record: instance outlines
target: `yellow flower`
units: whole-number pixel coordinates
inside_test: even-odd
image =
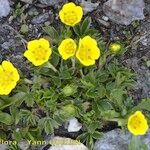
[[[31,62],[36,66],[39,66],[43,64],[48,61],[50,56],[51,56],[52,52],[52,50],[51,50],[49,41],[43,38],[42,38],[38,40],[33,40],[29,42],[28,43],[27,48],[29,49],[25,51],[24,56]]]
[[[79,47],[77,51],[76,56],[83,65],[88,66],[93,65],[95,64],[95,60],[97,60],[100,56],[100,50],[97,45],[97,41],[89,36],[85,36],[82,40],[81,38],[79,42]]]
[[[148,128],[148,126],[147,121],[145,117],[142,113],[141,111],[136,111],[134,114],[129,117],[128,121],[128,125],[127,125],[130,132],[135,135],[143,135],[147,132]]]
[[[82,7],[78,6],[77,6],[72,2],[65,4],[62,8],[59,13],[60,20],[65,24],[69,26],[74,26],[81,21],[83,14],[83,12]]]
[[[109,47],[109,48],[112,53],[116,53],[120,51],[121,51],[122,47],[121,44],[117,43],[111,43]]]
[[[13,89],[14,89],[17,83],[17,82],[20,78],[20,77],[17,70],[13,65],[11,62],[7,61],[3,61],[1,65],[0,66],[0,95],[8,95],[12,90]]]
[[[77,46],[74,40],[70,38],[66,38],[68,39],[63,40],[58,48],[58,50],[63,59],[65,60],[75,55],[75,54],[77,47]]]

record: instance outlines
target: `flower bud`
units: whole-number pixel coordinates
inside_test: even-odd
[[[109,47],[110,51],[113,53],[117,53],[121,51],[122,47],[123,46],[119,43],[111,43]]]
[[[74,94],[75,92],[76,94],[77,88],[75,85],[67,85],[62,89],[62,93],[66,96],[70,96]]]
[[[76,114],[76,107],[72,104],[68,104],[62,108],[62,112],[69,117],[74,117]]]

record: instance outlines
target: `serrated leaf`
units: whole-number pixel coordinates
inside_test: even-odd
[[[105,96],[106,92],[106,90],[104,86],[102,85],[97,86],[99,87],[89,89],[86,94],[88,97],[95,98],[103,98]]]
[[[53,126],[52,125],[50,121],[51,120],[46,120],[44,124],[45,131],[47,135],[54,132]]]
[[[146,99],[143,99],[137,106],[133,107],[133,109],[131,111],[141,110],[145,110],[150,111],[150,98]]]
[[[46,26],[42,28],[44,29],[43,30],[49,35],[52,40],[54,40],[58,38],[59,36],[59,35],[55,28],[51,26]]]
[[[13,131],[13,135],[12,133],[13,139],[17,140],[15,141],[20,141],[22,138],[22,136],[20,132],[18,131],[19,132]]]
[[[1,122],[7,125],[11,125],[13,122],[12,118],[8,113],[0,112],[0,122]]]
[[[20,92],[16,94],[12,97],[1,98],[0,101],[0,110],[4,110],[3,109],[16,103],[17,102],[18,102],[22,101],[25,95],[25,93],[24,92]]]
[[[28,25],[24,24],[21,26],[20,32],[24,34],[28,32],[29,29]]]
[[[115,105],[119,108],[123,108],[124,104],[123,103],[123,97],[124,91],[121,89],[113,89],[110,94],[110,98]]]
[[[106,99],[102,100],[96,102],[97,108],[99,111],[100,112],[109,111],[107,110],[112,110],[113,108],[110,102]],[[93,106],[94,106],[94,105],[93,104]]]

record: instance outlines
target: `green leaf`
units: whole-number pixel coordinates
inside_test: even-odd
[[[10,106],[10,112],[15,123],[15,125],[18,124],[19,120],[20,120],[20,116],[19,111],[16,107],[15,109],[13,105],[11,108]]]
[[[103,98],[106,94],[106,90],[104,86],[102,85],[97,86],[99,87],[89,89],[86,94],[88,97],[95,98]]]
[[[25,102],[28,107],[33,107],[34,103],[35,103],[34,100],[35,100],[34,97],[34,93],[26,93],[26,97],[24,99]]]
[[[110,120],[115,118],[119,118],[120,117],[120,113],[119,113],[114,110],[107,110],[109,111],[105,111],[101,113],[104,118],[106,118],[106,120]]]
[[[22,138],[21,132],[19,131],[13,131],[13,135],[12,133],[13,139],[14,139],[19,142]]]
[[[110,102],[106,99],[98,101],[96,101],[93,105],[93,106],[96,105],[99,112],[103,112],[106,111],[114,109],[113,108]],[[93,108],[94,110],[96,109],[94,108]]]
[[[48,119],[47,119],[44,124],[44,126],[46,134],[49,134],[54,132],[54,130],[50,120]]]
[[[51,69],[55,72],[57,72],[57,70],[50,62],[46,62],[48,63],[45,63],[44,67],[46,68],[50,68]]]
[[[123,108],[124,107],[123,100],[123,95],[125,92],[121,89],[113,89],[110,94],[110,98],[115,105],[119,108]]]
[[[76,35],[80,37],[81,33],[80,32],[80,27],[81,26],[77,25],[73,27],[73,29]]]
[[[100,139],[98,138],[102,137],[102,133],[97,131],[95,131],[92,135],[93,138],[96,139]]]
[[[0,112],[0,122],[1,122],[7,125],[11,125],[13,122],[12,117],[7,113]]]
[[[60,59],[59,55],[55,52],[53,51],[51,58],[51,60],[50,60],[52,65],[55,67],[59,64]]]
[[[7,107],[17,103],[20,102],[22,102],[23,98],[24,98],[25,94],[24,92],[20,92],[11,97],[1,97],[0,102],[0,110],[2,110]]]
[[[23,33],[24,34],[28,32],[29,28],[28,25],[24,24],[21,26],[21,31],[20,29],[21,33]]]
[[[87,128],[89,133],[93,134],[96,130],[100,128],[100,122],[98,121],[94,121],[92,122],[90,123],[92,124],[88,124]]]
[[[49,35],[52,40],[54,40],[58,38],[59,36],[59,35],[55,28],[51,26],[46,26],[42,28],[44,29],[43,30]]]
[[[81,134],[77,137],[77,140],[81,140],[82,143],[85,143],[86,139],[88,135],[88,133],[86,132]]]
[[[109,75],[107,71],[100,71],[102,70],[98,71],[97,72],[98,83],[99,81],[98,85],[100,83],[104,83],[105,82],[109,79]]]
[[[133,136],[128,146],[128,150],[148,150],[148,148],[146,144],[142,141],[140,139],[139,140],[137,136]]]
[[[7,140],[6,135],[6,133],[2,130],[0,130],[0,139]]]
[[[133,107],[133,109],[131,111],[141,110],[145,110],[150,111],[150,98],[146,99],[141,100],[141,101],[137,106]]]
[[[85,33],[88,32],[89,29],[91,24],[91,18],[87,17],[86,17],[83,22],[80,29],[81,35],[87,34]]]

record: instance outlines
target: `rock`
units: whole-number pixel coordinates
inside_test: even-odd
[[[52,145],[48,150],[88,150],[88,148],[78,141],[77,140],[73,140],[69,138],[55,137],[48,142]]]
[[[37,16],[36,16],[31,20],[32,24],[41,24],[45,22],[49,19],[49,20],[53,21],[54,17],[53,19],[53,14],[51,15],[51,19],[48,18],[50,17],[49,13],[43,13],[45,14],[41,14]]]
[[[5,50],[9,50],[12,45],[15,45],[15,41],[13,39],[9,39],[9,40],[5,42],[2,44],[1,43],[1,47],[5,49]]]
[[[10,10],[10,5],[8,0],[0,0],[0,17],[5,17],[9,14]]]
[[[33,0],[20,0],[25,3],[32,4],[33,2]]]
[[[21,150],[28,150],[29,146],[30,148],[29,142],[28,142],[24,140],[24,141],[19,142],[18,145]]]
[[[131,135],[129,132],[125,133],[120,129],[116,129],[111,131],[110,131],[104,134],[104,135],[101,139],[96,141],[94,150],[128,150],[128,145],[130,141],[132,136]],[[150,131],[147,135],[143,136],[140,137],[140,139],[144,141],[148,146],[148,149],[150,150]]]
[[[145,9],[148,15],[150,15],[150,0],[148,3],[148,0],[145,6]]]
[[[142,0],[108,0],[105,4],[104,2],[103,10],[106,15],[113,21],[119,24],[125,25],[129,25],[132,21],[136,20],[140,20],[144,19],[144,17],[143,10],[145,6],[144,5],[144,1]]]
[[[101,19],[97,19],[96,22],[101,26],[102,25],[108,28],[110,25],[110,23],[106,21]]]
[[[68,132],[78,132],[82,127],[81,122],[80,124],[76,118],[73,118],[69,120],[68,123],[68,128],[67,126]]]
[[[135,71],[137,75],[137,77],[136,75],[137,81],[135,87],[135,89],[134,90],[138,92],[135,95],[137,96],[133,98],[137,100],[139,99],[140,100],[143,98],[149,98],[150,96],[150,70],[144,65],[143,65],[140,63],[138,58],[134,57],[135,58],[126,59],[126,61],[127,67],[128,67]],[[143,90],[140,92],[138,91]]]
[[[68,1],[66,0],[38,0],[40,3],[45,5],[55,7],[53,8],[58,8],[59,7],[61,3],[66,3]]]
[[[104,21],[108,21],[110,19],[106,16],[102,16],[102,18]]]
[[[7,150],[8,148],[8,146],[6,145],[0,144],[0,150]]]
[[[92,3],[91,0],[85,1],[86,0],[81,0],[80,6],[81,4],[82,8],[83,6],[84,14],[88,14],[86,13],[91,12],[97,8],[99,4],[99,2],[95,3]]]
[[[51,6],[56,5],[60,4],[59,3],[59,1],[53,0],[39,0],[40,3]]]

